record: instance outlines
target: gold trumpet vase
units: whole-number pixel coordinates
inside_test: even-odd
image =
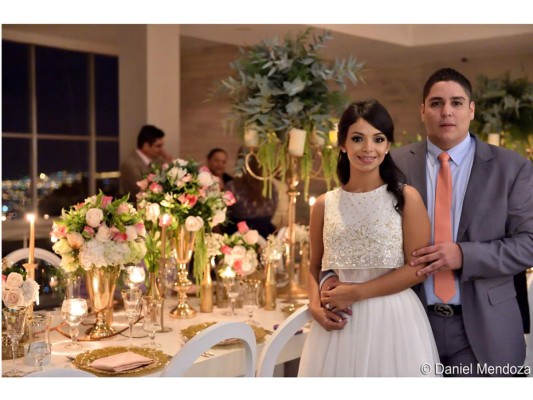
[[[86,333],[91,339],[96,339],[108,337],[114,335],[116,332],[110,325],[112,321],[113,305],[113,297],[115,289],[116,281],[120,273],[120,267],[110,266],[111,267],[92,268],[85,273],[86,285],[89,297],[91,301],[93,311],[96,315],[96,320],[95,325],[87,330]]]
[[[190,262],[195,244],[196,232],[187,231],[185,225],[179,225],[174,233],[173,242],[178,270],[177,290],[178,292],[178,305],[169,313],[172,318],[184,319],[196,317],[197,311],[188,304],[187,297],[187,292],[192,284],[188,277],[188,263]]]

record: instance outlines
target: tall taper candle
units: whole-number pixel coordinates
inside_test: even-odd
[[[29,252],[28,263],[30,264],[34,264],[35,258],[35,215],[33,214],[28,214],[27,213],[26,218],[30,223],[30,229],[29,248]]]

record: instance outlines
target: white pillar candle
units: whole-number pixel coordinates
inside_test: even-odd
[[[259,145],[259,139],[257,130],[253,129],[248,129],[245,131],[244,138],[244,142],[246,147],[258,147]]]
[[[290,155],[301,157],[304,154],[306,135],[306,131],[301,129],[292,128],[289,133],[289,142],[288,151]]]
[[[496,146],[500,146],[500,134],[498,133],[490,133],[488,136],[488,143]]]

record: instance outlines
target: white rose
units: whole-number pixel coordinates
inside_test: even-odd
[[[37,299],[39,288],[40,287],[35,280],[31,279],[27,279],[24,283],[22,287],[23,296],[25,305],[28,305]]]
[[[254,272],[255,269],[251,262],[249,260],[243,259],[242,262],[241,267],[243,275],[247,275],[253,272]]]
[[[225,209],[223,210],[217,210],[213,216],[211,223],[210,221],[210,226],[213,227],[219,224],[224,222],[226,219],[226,211]]]
[[[15,272],[11,272],[7,277],[7,279],[5,283],[5,288],[10,289],[17,289],[21,287],[23,283],[23,278],[21,274]]]
[[[176,159],[174,162],[178,161],[177,162],[180,167],[181,166],[185,166],[189,163],[188,162],[182,159],[178,159],[180,158]]]
[[[10,290],[4,289],[4,290],[2,294],[2,299],[6,307],[11,308],[24,305],[24,302],[22,289],[18,288],[15,288]]]
[[[242,259],[244,258],[246,254],[246,248],[240,245],[237,245],[233,247],[232,252],[232,256],[236,259]]]
[[[202,228],[204,226],[204,222],[201,217],[188,216],[185,222],[186,231],[195,232]]]
[[[258,242],[259,234],[257,230],[250,230],[243,234],[243,238],[246,243],[252,245],[256,244]]]
[[[88,210],[86,214],[86,221],[88,225],[94,228],[99,226],[103,219],[103,212],[101,209],[97,208],[93,208],[89,210]]]
[[[127,226],[126,229],[127,239],[128,241],[132,241],[136,239],[138,235],[135,226]]]
[[[96,234],[95,239],[101,242],[106,242],[110,240],[111,236],[111,232],[110,228],[105,225],[102,225],[98,230]]]
[[[203,171],[198,174],[198,181],[200,186],[203,187],[211,186],[214,183],[213,178],[211,173],[207,171]]]
[[[69,246],[73,249],[79,249],[83,244],[84,240],[83,236],[79,233],[77,232],[73,232],[75,233],[69,233],[66,235]]]
[[[146,207],[146,218],[153,223],[157,223],[160,213],[160,208],[159,204],[155,203],[148,203]]]

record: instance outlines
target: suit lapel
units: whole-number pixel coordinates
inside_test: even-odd
[[[486,187],[488,174],[487,170],[490,165],[490,161],[493,157],[489,146],[485,143],[479,140],[475,135],[470,135],[474,138],[476,146],[472,168],[467,186],[462,208],[460,222],[457,237],[457,241],[461,241],[476,212],[477,200]]]
[[[426,155],[427,143],[425,140],[418,143],[414,144],[410,150],[411,156],[409,159],[408,169],[409,167],[408,175],[410,178],[410,184],[416,188],[422,197],[425,205],[427,208],[427,191],[426,168]]]

